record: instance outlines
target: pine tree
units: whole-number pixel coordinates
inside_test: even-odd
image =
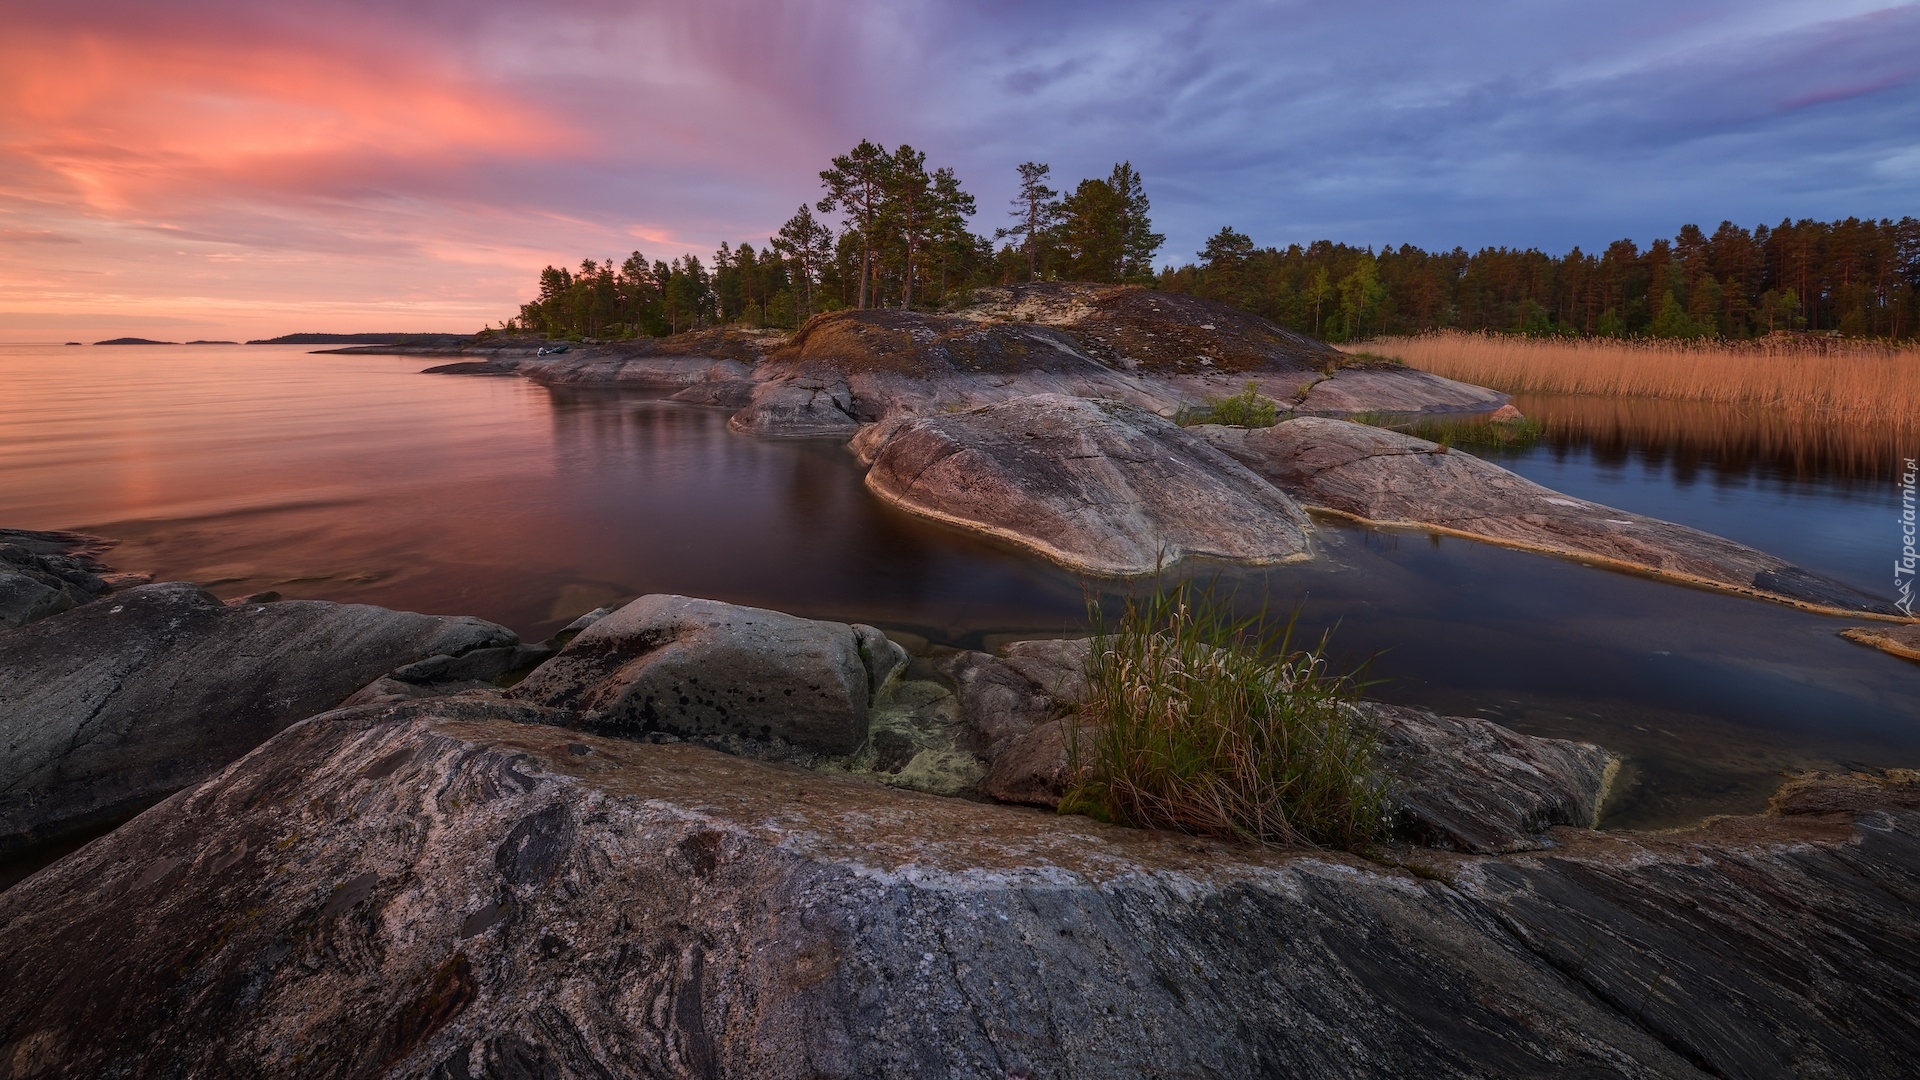
[[[949,270],[955,260],[967,258],[974,249],[975,239],[968,228],[968,219],[976,213],[975,197],[963,190],[952,167],[941,167],[933,173],[929,217],[929,235],[940,264],[940,290],[943,301],[946,295]]]
[[[892,159],[883,148],[869,140],[863,140],[851,153],[832,158],[832,168],[818,174],[828,193],[816,204],[820,213],[843,210],[849,219],[849,231],[858,233],[861,253],[861,265],[858,307],[868,307],[869,281],[873,272],[878,227],[886,202],[886,190]]]
[[[1027,161],[1018,167],[1021,181],[1019,194],[1012,200],[1012,216],[1016,219],[1017,225],[996,230],[994,239],[1019,238],[1028,262],[1029,280],[1038,280],[1042,242],[1056,221],[1059,212],[1058,193],[1044,183],[1050,171],[1049,165]]]
[[[902,248],[903,265],[901,302],[903,308],[911,308],[919,257],[929,239],[933,198],[932,180],[925,168],[925,154],[903,143],[894,153],[887,168],[885,191],[885,232],[891,238],[897,238]]]
[[[1115,276],[1122,281],[1151,279],[1154,274],[1154,256],[1165,241],[1165,235],[1153,232],[1149,214],[1150,206],[1140,174],[1127,161],[1115,165],[1106,183],[1122,200],[1124,229],[1121,261]]]
[[[770,247],[790,261],[800,285],[803,319],[813,314],[813,290],[821,271],[834,254],[834,238],[830,230],[815,219],[809,206],[802,204],[794,215],[781,228],[776,236],[769,241]]]

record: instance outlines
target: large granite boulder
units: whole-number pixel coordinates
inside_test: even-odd
[[[1441,716],[1426,710],[1368,702],[1358,707],[1378,730],[1381,766],[1391,778],[1398,834],[1427,846],[1490,854],[1542,849],[1551,846],[1545,835],[1557,824],[1596,828],[1620,762],[1616,756],[1593,744],[1524,735],[1480,718]]]
[[[1117,576],[1148,574],[1193,555],[1264,565],[1309,558],[1309,521],[1292,499],[1228,456],[1169,421],[1134,407],[1057,395],[1036,395],[957,413],[914,420],[894,427],[874,454],[865,484],[883,499],[910,512],[1009,540],[1080,571]]]
[[[743,434],[787,438],[850,437],[864,422],[856,415],[848,386],[844,380],[795,377],[769,380],[754,388],[749,404],[730,418],[730,429]]]
[[[723,755],[685,744],[649,745],[524,722],[526,705],[446,700],[322,716],[288,730],[200,788],[175,797],[0,896],[0,971],[32,974],[0,981],[0,1058],[14,1074],[251,1076],[1192,1077],[1906,1076],[1920,1044],[1911,1016],[1920,954],[1920,815],[1898,809],[1726,821],[1688,834],[1613,837],[1563,829],[1552,852],[1499,858],[1407,849],[1388,859],[1248,848],[916,793]]]
[[[1564,555],[1821,610],[1898,616],[1892,605],[1747,546],[1699,530],[1564,495],[1483,460],[1410,435],[1337,419],[1305,417],[1254,430],[1207,425],[1193,430],[1310,507],[1329,510],[1374,524],[1418,526],[1520,548]]]
[[[511,631],[473,618],[429,616],[358,605],[297,601],[230,607],[192,584],[168,583],[142,586],[0,635],[0,854],[17,851],[130,814],[173,791],[204,779],[287,725],[337,704],[383,672],[427,657],[515,643]]]
[[[872,641],[886,642],[884,636],[845,624],[807,620],[778,612],[674,595],[651,595],[637,599],[586,628],[557,655],[508,692],[511,699],[578,711],[581,723],[594,730],[631,735],[662,733],[676,736],[777,740],[828,754],[851,754],[867,737],[868,705],[877,686],[900,664],[896,646],[875,656]]]
[[[0,629],[16,627],[62,612],[105,593],[111,587],[102,575],[108,570],[93,557],[110,546],[99,538],[77,533],[0,529]]]

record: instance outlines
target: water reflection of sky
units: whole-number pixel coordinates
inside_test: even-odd
[[[837,443],[761,441],[728,433],[723,412],[604,391],[550,391],[516,379],[418,376],[419,361],[381,357],[319,357],[285,349],[7,349],[0,356],[12,393],[0,403],[0,502],[8,526],[87,529],[123,539],[115,564],[208,584],[225,597],[260,591],[488,617],[537,638],[589,608],[648,592],[677,592],[913,631],[955,645],[980,645],[991,633],[1073,630],[1083,616],[1083,581],[1002,545],[909,517],[869,497],[852,456]],[[1315,563],[1269,570],[1193,568],[1283,612],[1299,603],[1303,640],[1331,630],[1335,656],[1372,663],[1376,697],[1499,719],[1527,732],[1592,739],[1632,758],[1616,821],[1644,824],[1761,805],[1784,770],[1835,763],[1920,765],[1920,668],[1838,639],[1843,620],[1468,541],[1326,523]],[[1733,536],[1870,590],[1878,589],[1875,523],[1886,514],[1884,486],[1718,464],[1711,484],[1631,447],[1622,456],[1565,436],[1501,459],[1549,487]]]

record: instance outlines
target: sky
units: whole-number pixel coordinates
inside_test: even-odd
[[[978,233],[1002,224],[1020,161],[1048,162],[1060,188],[1128,159],[1143,172],[1166,262],[1185,262],[1223,224],[1275,246],[1324,238],[1364,245],[1585,247],[1672,235],[1681,224],[1920,215],[1920,3],[1481,0],[1356,0],[1348,3],[945,0],[708,0],[667,4],[605,0],[307,0],[299,5],[215,0],[0,3],[0,341],[94,340],[110,336],[247,338],[301,331],[469,331],[514,315],[543,266],[642,252],[651,260],[764,239],[819,188],[817,171],[862,138],[924,149],[930,166],[951,165],[979,201]]]

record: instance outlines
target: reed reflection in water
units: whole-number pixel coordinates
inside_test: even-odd
[[[1631,459],[1665,464],[1678,484],[1689,484],[1704,475],[1718,481],[1758,476],[1778,480],[1877,486],[1891,482],[1900,471],[1900,462],[1920,449],[1920,425],[1888,421],[1848,422],[1802,411],[1725,403],[1571,395],[1521,393],[1513,401],[1530,419],[1545,423],[1544,441],[1552,447],[1589,449],[1600,460],[1624,465]]]

